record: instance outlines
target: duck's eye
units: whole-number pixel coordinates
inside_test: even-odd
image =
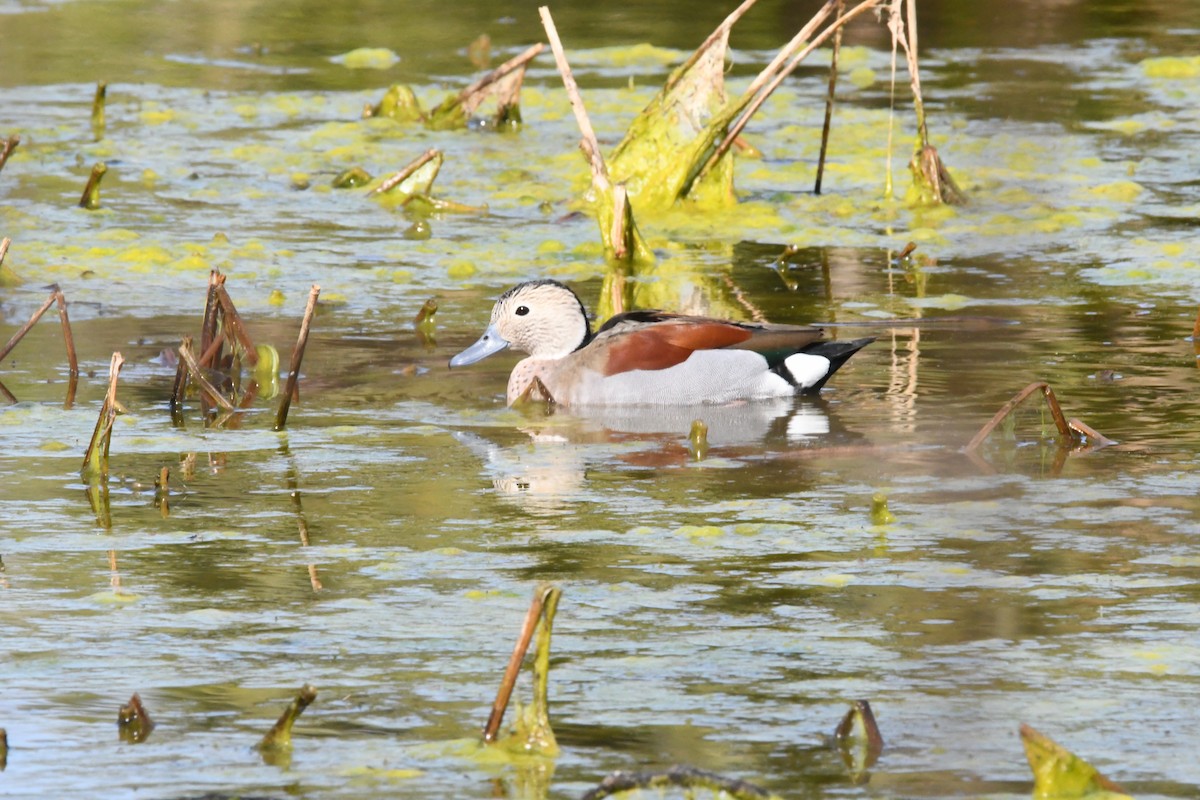
[[[519,316],[524,316],[528,314],[530,310],[527,306],[521,305],[516,308],[515,314]]]

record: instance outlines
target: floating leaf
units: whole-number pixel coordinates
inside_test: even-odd
[[[409,86],[397,84],[390,86],[382,97],[379,103],[373,106],[368,105],[364,111],[364,117],[385,117],[401,122],[411,122],[422,121],[426,118],[415,93]]]
[[[369,173],[359,166],[355,166],[340,173],[333,179],[332,186],[339,189],[356,188],[368,184],[372,179]]]
[[[1092,800],[1116,800],[1127,797],[1119,786],[1101,775],[1096,768],[1028,725],[1021,724],[1020,735],[1027,759],[1034,775],[1033,797],[1037,800],[1084,798]]]
[[[350,69],[371,69],[380,70],[389,68],[401,60],[399,55],[387,48],[374,48],[362,47],[332,58],[333,63],[338,63]]]

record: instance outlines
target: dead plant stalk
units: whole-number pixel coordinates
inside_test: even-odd
[[[607,192],[611,185],[607,170],[596,135],[592,126],[567,59],[549,8],[541,5],[538,11],[552,48],[558,69],[562,78],[576,121],[582,136],[581,148],[589,160],[594,183],[599,188]]]
[[[427,163],[437,157],[439,150],[431,148],[408,164],[403,169],[384,180],[370,193],[375,194],[383,194],[389,192],[413,175],[419,169]]]
[[[838,0],[829,0],[780,52],[749,86],[737,103],[744,108],[691,183],[698,182],[719,162],[763,103],[804,60],[814,50],[840,29],[863,13],[880,5],[885,0],[865,0],[831,24],[802,49],[800,48],[837,8]]]
[[[234,411],[235,407],[203,374],[201,367],[190,347],[190,340],[184,339],[177,351],[185,364],[192,380],[199,386],[203,393],[207,395],[218,405],[226,411]]]
[[[71,377],[78,377],[78,363],[68,316],[65,298],[59,286],[54,284],[49,295],[41,307],[35,311],[28,321],[14,334],[0,352],[0,362],[8,355],[53,304],[58,303],[60,320],[62,324]],[[10,240],[6,238],[0,244],[0,262],[7,251]]]
[[[117,411],[116,391],[120,370],[125,361],[120,352],[114,352],[110,361],[108,390],[104,399],[92,437],[86,450],[80,472],[90,477],[98,477],[102,483],[107,480],[111,434]]]
[[[314,284],[311,289],[297,341],[292,353],[288,377],[275,421],[274,430],[279,431],[284,429],[291,402],[296,390],[297,381],[307,342],[311,320],[314,315],[319,295],[321,290],[319,285]]]
[[[490,743],[495,741],[523,662],[541,614],[546,594],[543,588],[539,587],[534,594],[509,660],[488,720],[483,731],[483,740]]]

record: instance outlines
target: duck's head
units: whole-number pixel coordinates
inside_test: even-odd
[[[511,346],[536,358],[554,359],[564,357],[586,343],[590,335],[586,312],[581,302],[571,289],[554,280],[538,280],[517,285],[503,294],[497,301],[493,309],[489,326],[479,340],[450,360],[450,368],[474,363]]]

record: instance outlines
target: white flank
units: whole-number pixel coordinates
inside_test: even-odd
[[[826,357],[801,353],[797,353],[785,359],[784,364],[798,386],[805,389],[809,388],[817,383],[827,375],[830,367],[830,360]]]

